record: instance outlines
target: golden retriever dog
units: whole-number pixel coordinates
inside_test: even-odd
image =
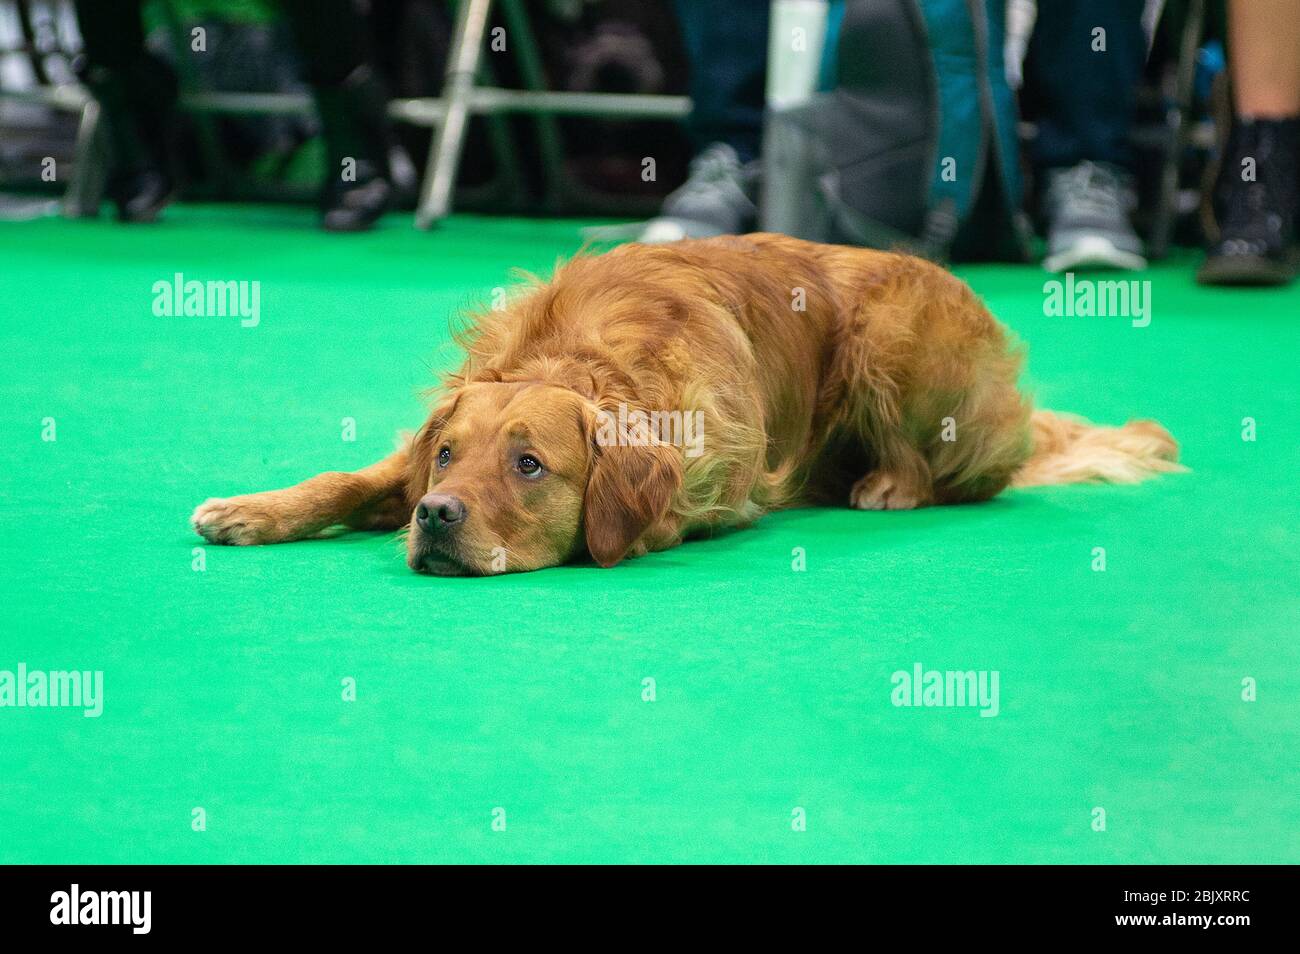
[[[589,557],[603,567],[718,529],[743,525],[774,509],[827,503],[864,510],[895,510],[987,500],[1006,488],[1088,481],[1132,482],[1177,467],[1177,443],[1150,420],[1104,428],[1037,410],[1016,385],[1022,358],[1007,333],[967,285],[938,266],[910,256],[755,234],[654,246],[627,245],[602,255],[581,255],[557,268],[550,282],[525,285],[503,308],[477,313],[459,339],[468,357],[445,381],[426,423],[392,455],[355,473],[324,473],[288,489],[206,500],[191,517],[195,530],[212,543],[265,544],[306,538],[334,526],[390,530],[407,526],[407,564],[417,572],[457,576],[533,570]]]

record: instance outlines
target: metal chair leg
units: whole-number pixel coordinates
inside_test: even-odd
[[[462,0],[459,8],[442,96],[446,111],[436,129],[427,162],[415,223],[419,229],[428,229],[450,211],[451,195],[463,149],[470,108],[470,100],[483,51],[484,36],[492,0]]]
[[[544,201],[552,212],[574,191],[566,174],[563,142],[556,116],[547,112],[538,112],[533,117],[537,134],[543,179]],[[515,48],[516,59],[526,90],[545,91],[547,86],[541,53],[526,10],[520,0],[502,0],[502,11]]]
[[[62,204],[62,214],[67,218],[92,218],[98,216],[103,192],[105,169],[105,158],[101,133],[101,108],[96,100],[87,96],[82,107],[75,141],[72,176],[64,193]]]
[[[224,150],[218,129],[210,114],[200,112],[194,115],[194,127],[205,170],[216,183],[219,196],[228,197],[233,193],[234,172]],[[202,91],[202,85],[186,39],[188,34],[180,18],[180,14],[172,0],[165,0],[158,4],[166,34],[172,49],[181,93],[192,95]]]
[[[1162,165],[1156,206],[1149,245],[1150,258],[1163,259],[1167,255],[1176,223],[1179,177],[1182,160],[1187,148],[1193,119],[1196,54],[1202,38],[1205,13],[1205,0],[1191,0],[1185,11],[1186,18],[1181,35],[1174,101],[1167,118],[1169,141]]]

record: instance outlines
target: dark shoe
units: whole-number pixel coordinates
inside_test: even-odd
[[[151,223],[157,221],[162,211],[174,198],[175,189],[173,180],[159,169],[143,169],[127,176],[119,175],[108,183],[108,192],[117,205],[119,221],[131,223]]]
[[[1294,280],[1299,262],[1296,246],[1297,183],[1300,177],[1300,119],[1272,120],[1235,118],[1215,187],[1213,199],[1216,231],[1196,280],[1202,284],[1241,285],[1281,285]]]
[[[357,181],[336,186],[330,189],[322,213],[322,227],[328,231],[345,232],[364,231],[372,228],[375,223],[392,205],[394,188],[386,178],[376,175],[362,177],[359,172]]]
[[[355,69],[341,84],[315,89],[328,159],[327,179],[322,195],[322,225],[326,230],[347,232],[368,230],[393,204],[394,193],[388,159],[392,139],[386,113],[388,99],[383,86],[368,65]]]
[[[94,68],[87,71],[83,80],[100,105],[101,121],[109,147],[109,167],[105,186],[107,195],[117,205],[119,221],[128,222],[153,222],[175,193],[175,110],[177,87],[175,75],[166,64],[149,54],[145,54],[135,62],[117,70]]]

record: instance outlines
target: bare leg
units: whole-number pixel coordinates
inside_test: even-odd
[[[1300,0],[1231,0],[1228,11],[1234,103],[1237,114],[1262,119],[1281,119],[1300,115]]]
[[[212,543],[242,545],[274,543],[306,538],[334,525],[345,524],[356,529],[398,529],[411,517],[406,494],[408,453],[405,446],[392,455],[355,473],[325,472],[290,488],[226,498],[210,498],[197,508],[190,521],[195,530]]]

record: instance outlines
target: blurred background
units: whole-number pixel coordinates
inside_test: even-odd
[[[681,0],[323,0],[317,4],[263,0],[0,0],[0,216],[95,215],[111,199],[123,221],[151,221],[173,199],[320,203],[326,229],[365,230],[389,210],[409,210],[424,229],[454,211],[628,219],[604,236],[659,241],[764,228],[813,239],[905,249],[940,260],[1043,260],[1048,268],[1138,269],[1176,244],[1205,245],[1221,267],[1203,282],[1277,284],[1293,276],[1298,90],[1276,96],[1262,85],[1296,85],[1296,26],[1267,30],[1268,18],[1298,6],[1291,1],[995,0]],[[1286,69],[1229,86],[1228,34],[1246,62],[1286,61]],[[1265,153],[1267,169],[1256,178],[1222,174],[1224,168]]]

